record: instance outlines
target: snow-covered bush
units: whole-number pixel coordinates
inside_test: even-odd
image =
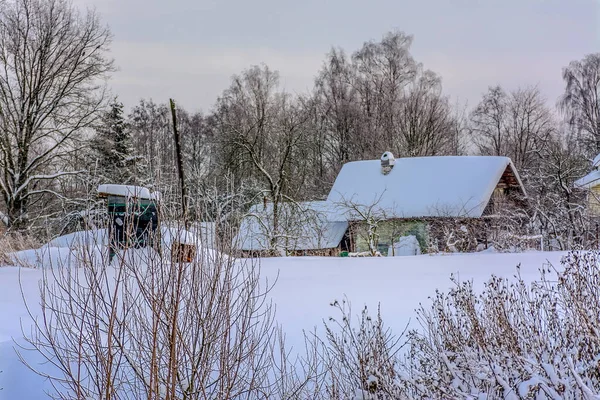
[[[422,330],[410,332],[411,346],[404,368],[411,386],[413,396],[432,398],[576,399],[596,398],[600,393],[600,280],[599,253],[583,252],[570,254],[562,260],[564,270],[557,272],[551,265],[545,265],[541,271],[541,279],[529,285],[519,277],[513,282],[496,277],[490,278],[481,294],[476,293],[471,282],[460,282],[455,279],[456,286],[447,293],[436,292],[431,308],[422,307],[418,312]]]
[[[309,352],[318,352],[318,374],[312,375],[321,377],[318,394],[312,394],[311,398],[328,399],[399,399],[406,398],[404,385],[400,377],[397,353],[405,346],[404,332],[397,336],[384,326],[379,307],[375,316],[371,316],[366,305],[361,311],[358,322],[354,324],[350,302],[346,299],[340,301],[335,300],[331,305],[340,316],[329,318],[325,323],[325,337],[318,337],[314,335],[308,339]]]
[[[359,321],[354,323],[347,300],[331,304],[341,313],[341,318],[331,318],[326,322],[325,336],[309,341],[310,349],[318,354],[320,364],[312,370],[319,370],[321,379],[318,395],[311,398],[328,399],[402,399],[406,398],[463,399],[600,399],[600,253],[581,252],[568,254],[562,261],[562,268],[556,269],[551,265],[543,265],[540,279],[532,283],[525,282],[518,273],[512,281],[492,276],[480,293],[471,283],[454,279],[455,287],[446,293],[436,292],[430,307],[422,306],[417,312],[421,327],[408,333],[408,347],[399,344],[400,337],[384,328],[380,313],[371,318],[366,308],[362,310]]]

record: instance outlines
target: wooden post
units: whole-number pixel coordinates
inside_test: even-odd
[[[181,145],[179,132],[177,128],[176,109],[174,100],[170,98],[170,105],[172,117],[174,137],[175,144],[176,148],[177,166],[180,185],[182,206],[182,211],[184,222],[186,229],[188,228],[188,224],[187,219],[188,215],[187,192],[185,184],[183,163]]]

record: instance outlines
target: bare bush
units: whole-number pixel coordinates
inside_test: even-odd
[[[40,244],[36,239],[29,235],[24,235],[17,232],[8,233],[0,237],[0,266],[11,265],[15,263],[15,261],[11,254],[18,251],[38,248]]]
[[[481,294],[475,293],[472,283],[455,280],[456,286],[446,294],[439,292],[435,295],[431,308],[421,308],[418,312],[423,331],[411,333],[411,350],[406,367],[410,372],[413,395],[418,397],[439,398],[482,398],[527,399],[531,398],[576,399],[596,398],[600,392],[600,376],[598,368],[600,337],[598,329],[600,318],[598,311],[600,271],[598,253],[571,253],[562,262],[565,271],[558,272],[549,264],[541,269],[541,279],[529,285],[518,275],[515,283],[495,276],[489,280]]]
[[[287,369],[285,347],[274,322],[274,309],[269,300],[268,293],[272,283],[260,280],[258,262],[254,260],[239,261],[223,253],[202,249],[198,241],[190,242],[190,233],[174,223],[161,231],[161,248],[122,249],[110,264],[108,254],[99,243],[83,247],[73,255],[76,262],[47,267],[41,287],[41,318],[34,319],[35,310],[29,310],[35,321],[34,332],[25,338],[59,373],[36,372],[49,377],[56,390],[55,397],[63,399],[101,398],[106,399],[185,399],[282,398],[284,393],[294,393],[295,377],[282,381],[276,366]],[[191,262],[179,262],[179,253],[171,247],[188,242],[200,250]],[[278,357],[281,362],[276,365],[273,361]]]
[[[338,313],[340,317],[331,317],[324,323],[325,335],[323,339],[315,334],[307,335],[307,344],[308,354],[316,354],[316,364],[314,359],[308,363],[304,362],[303,365],[317,365],[311,374],[305,374],[318,390],[309,398],[324,399],[399,399],[406,398],[406,388],[401,377],[398,361],[398,354],[405,344],[402,340],[404,336],[404,332],[397,336],[384,326],[379,307],[376,316],[371,316],[366,305],[361,311],[358,322],[354,322],[350,302],[344,298],[341,302],[336,300],[331,305]],[[320,380],[316,381],[317,376]]]

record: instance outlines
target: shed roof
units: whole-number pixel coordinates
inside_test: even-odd
[[[157,192],[151,193],[149,189],[145,187],[129,185],[109,184],[102,184],[98,186],[97,190],[100,197],[114,196],[127,197],[133,197],[143,199],[158,200],[159,195]]]
[[[241,222],[240,229],[234,240],[235,245],[239,250],[257,251],[270,249],[270,239],[276,237],[278,248],[290,251],[301,250],[311,250],[335,248],[340,244],[348,227],[348,223],[343,215],[337,212],[331,204],[324,201],[312,201],[299,203],[280,203],[279,222],[278,232],[274,232],[273,221],[273,204],[269,203],[265,206],[261,204],[252,206],[247,214]]]
[[[392,170],[386,175],[382,174],[380,160],[355,161],[345,164],[338,175],[327,199],[331,203],[343,208],[350,204],[368,206],[376,204],[376,208],[384,212],[387,218],[458,217],[466,217],[477,218],[482,216],[494,190],[499,184],[513,188],[525,194],[524,188],[516,170],[508,157],[480,156],[437,156],[433,157],[398,158]],[[350,212],[349,219],[356,219]]]

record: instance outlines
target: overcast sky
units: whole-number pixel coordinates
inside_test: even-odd
[[[303,93],[311,90],[314,78],[331,46],[341,47],[350,54],[368,40],[379,40],[386,31],[398,29],[414,36],[412,53],[417,61],[442,76],[444,90],[453,100],[473,106],[490,85],[499,84],[510,90],[522,85],[538,85],[543,94],[554,104],[562,89],[561,68],[591,52],[600,52],[600,0],[342,0],[246,0],[78,0],[77,3],[95,7],[114,34],[112,53],[118,68],[110,83],[113,91],[129,109],[142,98],[151,98],[157,102],[166,102],[171,96],[190,111],[210,111],[215,99],[229,84],[231,76],[254,64],[264,63],[280,72],[282,84],[287,91]]]

